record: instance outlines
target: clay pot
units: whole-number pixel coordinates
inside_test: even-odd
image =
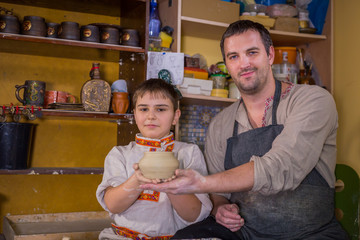
[[[7,11],[6,14],[1,14],[0,12],[0,32],[7,33],[13,33],[17,34],[20,33],[20,23],[17,17],[13,15],[11,11]]]
[[[59,38],[71,40],[80,40],[80,32],[79,23],[75,22],[67,21],[63,21],[65,22],[62,22],[59,28],[58,34],[59,36]]]
[[[100,36],[99,29],[97,26],[91,25],[84,25],[86,26],[82,26],[80,30],[81,32],[81,38],[80,36],[81,41],[96,42],[100,42]]]
[[[47,32],[47,28],[46,23],[44,18],[39,16],[25,16],[22,23],[21,33],[25,35],[40,36],[45,37]]]
[[[49,22],[47,24],[47,37],[52,38],[57,38],[58,36],[58,30],[60,25],[59,23]]]
[[[112,108],[114,112],[114,113],[121,114],[125,114],[129,106],[128,92],[113,92],[112,95]]]
[[[139,47],[139,34],[137,30],[133,29],[124,29],[122,33],[121,39],[120,40],[120,44],[123,45],[130,46]]]
[[[101,34],[100,41],[101,43],[112,44],[116,45],[120,44],[120,36],[119,31],[117,28],[111,27],[105,27],[101,28]]]
[[[139,163],[139,167],[141,171],[144,176],[145,177],[149,179],[166,179],[171,178],[174,174],[175,170],[179,167],[179,162],[175,157],[173,152],[145,152],[143,158],[140,159]]]

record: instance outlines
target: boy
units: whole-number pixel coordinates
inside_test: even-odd
[[[203,155],[197,145],[174,141],[174,135],[170,132],[171,126],[176,124],[181,114],[178,105],[178,95],[173,86],[160,79],[151,79],[142,83],[135,92],[133,98],[135,120],[140,133],[136,135],[135,141],[130,142],[128,146],[116,146],[110,151],[105,160],[104,174],[102,182],[98,187],[96,194],[100,204],[110,215],[115,222],[112,227],[103,230],[98,239],[169,239],[178,230],[195,222],[201,221],[208,216],[212,208],[211,202],[207,194],[196,194],[176,195],[148,190],[143,192],[139,187],[140,184],[152,181],[143,177],[137,164],[146,151],[173,151],[180,164],[180,168],[192,168],[206,175],[207,171]]]

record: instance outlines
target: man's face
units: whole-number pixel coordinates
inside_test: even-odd
[[[224,44],[224,49],[226,64],[226,66],[234,81],[242,94],[247,94],[251,95],[260,92],[266,85],[270,79],[273,79],[271,68],[274,58],[274,50],[273,46],[270,47],[268,56],[261,38],[260,34],[255,31],[249,30],[241,34],[234,35],[225,39]]]

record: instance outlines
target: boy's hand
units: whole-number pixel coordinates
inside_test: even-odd
[[[151,183],[156,184],[164,182],[166,182],[170,181],[175,178],[175,175],[170,178],[166,179],[149,179],[143,176],[139,167],[139,164],[137,163],[136,162],[133,166],[133,167],[135,171],[134,175],[135,175],[140,184]]]

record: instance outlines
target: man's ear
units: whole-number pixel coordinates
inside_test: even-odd
[[[181,115],[181,113],[180,109],[178,109],[175,111],[174,118],[172,124],[175,125],[176,125]]]
[[[274,61],[275,55],[275,51],[273,46],[270,46],[269,51],[269,57],[268,55],[269,59],[269,64],[272,65]]]

